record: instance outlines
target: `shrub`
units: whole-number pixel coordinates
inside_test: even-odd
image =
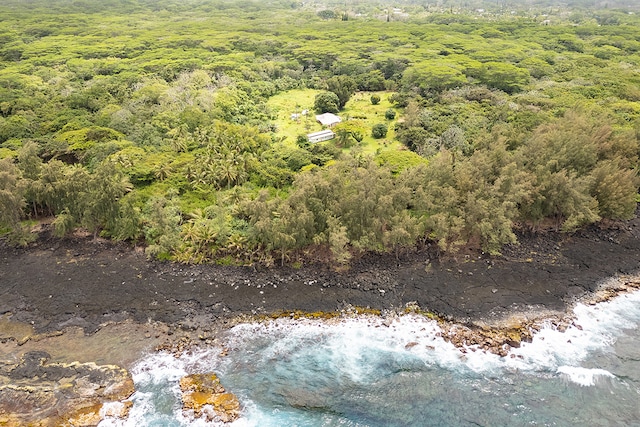
[[[385,117],[387,120],[391,120],[395,119],[396,115],[396,114],[395,110],[391,109],[387,109],[385,113]]]
[[[370,100],[373,105],[377,105],[379,104],[381,99],[379,95],[375,94],[373,94],[372,96],[371,94]]]
[[[310,143],[307,135],[305,134],[299,134],[296,139],[296,143],[299,147],[304,149],[308,148],[311,144]]]
[[[380,123],[375,125],[372,128],[372,137],[378,139],[384,138],[387,134],[388,128],[385,124]]]

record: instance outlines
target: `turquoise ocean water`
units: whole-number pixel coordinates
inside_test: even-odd
[[[640,290],[594,306],[577,305],[574,324],[562,333],[549,326],[538,332],[531,343],[526,343],[503,358],[470,348],[464,353],[442,339],[437,322],[411,315],[397,317],[390,321],[377,318],[344,319],[327,322],[283,319],[266,324],[242,324],[230,330],[223,340],[229,349],[228,355],[220,357],[220,349],[202,350],[177,358],[168,354],[152,354],[140,360],[132,370],[137,390],[132,399],[134,404],[128,421],[104,420],[100,426],[199,426],[216,425],[181,414],[178,379],[188,373],[215,371],[226,388],[238,396],[243,406],[242,417],[232,426],[599,426],[640,426]]]

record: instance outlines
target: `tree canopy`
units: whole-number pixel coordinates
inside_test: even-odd
[[[468,246],[495,253],[516,240],[518,230],[570,232],[597,221],[630,219],[637,210],[640,127],[640,16],[628,5],[612,0],[606,10],[598,10],[587,1],[575,2],[571,10],[539,0],[510,5],[481,0],[424,5],[402,0],[403,14],[386,14],[382,3],[315,6],[281,1],[237,2],[222,0],[6,1],[0,7],[0,234],[16,245],[31,240],[30,222],[48,216],[57,235],[63,236],[80,226],[95,235],[144,243],[149,255],[183,262],[264,263],[302,261],[307,254],[321,254],[342,265],[365,251],[403,253],[433,244],[446,253]],[[313,112],[341,114],[332,140],[312,144],[305,135],[320,129]]]

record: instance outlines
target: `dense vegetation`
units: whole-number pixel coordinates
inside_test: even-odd
[[[284,263],[316,257],[346,264],[352,256],[368,251],[401,253],[432,243],[449,253],[470,245],[496,254],[504,244],[515,242],[516,229],[570,231],[605,218],[632,218],[637,205],[640,134],[640,18],[630,10],[586,8],[595,2],[577,2],[573,11],[550,6],[545,2],[527,2],[519,9],[497,2],[471,2],[465,11],[441,1],[440,6],[397,2],[394,8],[369,2],[308,5],[294,2],[113,0],[109,1],[36,1],[4,1],[0,8],[0,230],[12,243],[28,243],[34,222],[52,219],[55,232],[62,237],[81,226],[96,235],[145,243],[149,255],[183,262]],[[310,118],[316,112],[334,111],[343,117],[333,140],[311,145],[304,134],[321,128]]]

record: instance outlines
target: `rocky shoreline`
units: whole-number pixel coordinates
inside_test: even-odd
[[[179,353],[197,345],[222,346],[218,339],[221,331],[243,321],[265,321],[276,316],[321,318],[360,315],[380,315],[390,320],[405,312],[421,313],[439,320],[444,337],[462,349],[472,346],[502,355],[528,338],[545,321],[562,328],[571,324],[570,309],[577,301],[594,303],[640,287],[640,219],[590,228],[571,235],[547,234],[520,237],[521,244],[507,247],[500,258],[471,251],[441,260],[428,251],[412,254],[398,260],[391,256],[371,255],[355,260],[349,271],[336,272],[326,266],[310,265],[299,269],[214,266],[190,266],[148,261],[140,249],[79,235],[62,241],[43,233],[36,243],[25,249],[13,249],[0,242],[0,392],[0,425],[59,425],[42,412],[28,417],[28,402],[15,406],[20,399],[7,397],[40,387],[40,406],[49,401],[54,415],[66,417],[68,425],[95,425],[104,414],[103,403],[114,401],[126,405],[128,395],[101,395],[118,369],[130,367],[143,353],[160,349]],[[102,376],[105,384],[88,387],[85,400],[56,391],[64,382],[83,381],[78,369],[95,379]],[[56,371],[58,379],[41,374]],[[75,369],[76,374],[63,373],[65,369]],[[84,421],[70,422],[82,414]],[[20,368],[30,363],[31,371]]]
[[[132,402],[127,400],[134,393],[134,383],[126,369],[111,365],[97,365],[91,362],[85,363],[62,363],[50,362],[51,355],[43,351],[34,351],[23,354],[17,364],[0,360],[0,426],[18,426],[27,425],[36,427],[57,426],[94,426],[106,417],[126,418]]]
[[[73,361],[69,363],[52,361],[52,355],[41,349],[58,350],[57,340],[73,334],[69,329],[58,334],[34,337],[21,343],[3,336],[4,341],[0,349],[0,426],[23,426],[38,427],[61,426],[96,426],[105,418],[126,420],[133,403],[131,398],[135,390],[130,373],[122,366]],[[459,348],[462,358],[470,351],[486,351],[503,357],[508,355],[511,348],[518,348],[524,342],[530,342],[536,332],[547,324],[561,331],[571,325],[579,328],[570,313],[514,313],[499,324],[488,325],[480,321],[467,324],[462,324],[435,317],[432,313],[425,312],[415,305],[410,304],[402,311],[380,311],[353,307],[339,312],[305,312],[295,311],[286,316],[281,313],[275,313],[269,316],[238,316],[220,327],[219,331],[243,322],[270,322],[282,317],[332,322],[359,316],[383,317],[382,325],[390,327],[402,315],[418,315],[430,317],[438,322],[442,331],[440,337]],[[182,396],[183,412],[187,418],[205,418],[208,422],[227,423],[235,421],[241,414],[241,403],[233,393],[222,386],[215,373],[202,374],[190,374],[179,380]],[[168,334],[167,324],[146,324],[144,334],[139,330],[140,325],[126,321],[102,326],[100,333],[116,336],[112,329],[117,328],[137,335],[132,339],[137,357],[142,357],[145,353],[163,351],[178,357],[201,348],[219,348],[221,357],[226,355],[225,343],[215,335],[203,335],[198,330],[184,331],[179,334]],[[607,301],[623,293],[637,291],[640,287],[640,275],[610,280],[596,292],[580,300],[580,303],[593,305]],[[88,336],[83,333],[75,342],[84,346]],[[407,341],[405,347],[410,348],[420,343]],[[141,351],[140,342],[146,342],[145,349]],[[131,363],[121,363],[128,368]],[[151,348],[150,343],[159,343]]]

